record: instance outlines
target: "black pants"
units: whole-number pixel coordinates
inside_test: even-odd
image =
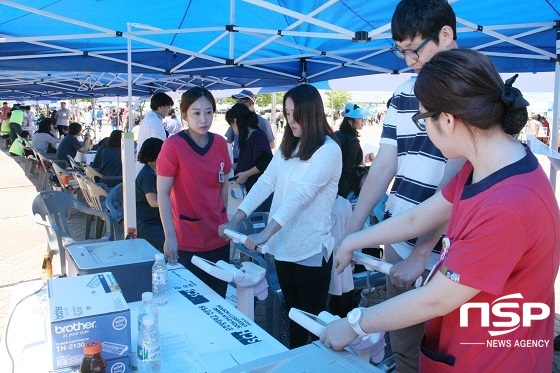
[[[340,296],[336,295],[330,295],[328,304],[329,308],[329,312],[334,315],[338,315],[342,318],[346,317],[348,313],[353,309],[358,306],[359,302],[354,301],[354,290],[341,294]]]
[[[225,298],[228,283],[216,278],[197,267],[191,261],[192,257],[195,255],[215,263],[220,260],[227,262],[229,262],[230,243],[225,244],[227,245],[214,250],[205,252],[190,252],[179,250],[178,253],[179,257],[177,261],[212,289],[221,296]]]
[[[60,139],[62,139],[65,135],[64,130],[68,130],[69,126],[57,125],[57,131],[58,129]]]
[[[9,123],[10,133],[9,135],[11,143],[13,144],[16,139],[19,138],[16,136],[21,135],[22,129],[20,124],[13,122],[11,122]]]
[[[282,291],[288,312],[293,307],[316,315],[322,311],[326,310],[328,290],[330,281],[333,260],[332,254],[328,262],[323,261],[321,267],[310,267],[297,264],[291,262],[275,261],[276,269],[280,286]],[[289,325],[289,338],[290,348],[293,349],[307,344],[310,336],[309,332],[298,324],[290,320]],[[317,338],[313,336],[311,337],[316,340]]]

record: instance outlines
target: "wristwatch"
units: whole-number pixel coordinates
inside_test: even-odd
[[[362,309],[361,307],[357,307],[349,312],[347,315],[347,318],[349,323],[352,328],[358,335],[362,337],[370,335],[369,333],[364,332],[360,326],[360,322],[361,322],[363,316]]]

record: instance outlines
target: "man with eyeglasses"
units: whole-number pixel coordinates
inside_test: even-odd
[[[359,231],[376,204],[382,199],[390,183],[394,180],[386,207],[385,218],[398,214],[429,198],[456,174],[462,162],[447,160],[428,138],[423,125],[423,118],[415,117],[418,127],[411,118],[419,109],[419,103],[413,93],[415,77],[400,86],[394,94],[384,121],[379,151],[372,164],[350,221],[347,226],[348,233]],[[396,43],[390,50],[395,56],[405,60],[408,66],[418,73],[426,62],[440,51],[457,48],[455,14],[446,0],[400,0],[392,18],[392,36]],[[413,240],[385,246],[384,259],[394,265],[386,282],[387,296],[391,298],[411,289],[415,280],[422,274],[425,278],[439,257],[432,251],[439,243],[445,227]],[[418,370],[419,348],[424,329],[424,323],[407,328],[390,332],[391,349],[397,356],[397,372],[414,372]]]
[[[245,104],[251,111],[255,112],[255,98],[254,93],[248,90],[243,90],[238,93],[231,96],[234,99],[239,103]],[[257,113],[258,119],[258,126],[266,135],[270,146],[273,152],[275,147],[275,138],[269,121]],[[234,163],[237,163],[237,158],[239,153],[238,148],[238,136],[234,134],[232,127],[230,126],[226,132],[225,136],[228,144],[233,144],[233,153]]]

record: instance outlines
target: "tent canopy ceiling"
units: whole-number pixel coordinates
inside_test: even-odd
[[[404,60],[399,60],[391,54],[390,20],[398,0],[369,1],[345,0],[268,1],[260,0],[185,0],[181,1],[73,0],[0,0],[0,98],[21,97],[126,95],[127,67],[127,41],[131,42],[134,95],[149,95],[157,91],[184,90],[194,85],[202,85],[210,89],[292,86],[301,82],[317,82],[344,77],[383,73],[410,72]],[[490,56],[500,72],[532,72],[553,71],[557,60],[556,36],[560,22],[560,0],[527,0],[523,1],[499,0],[475,1],[460,0],[451,2],[457,16],[458,43],[462,47],[476,49]]]

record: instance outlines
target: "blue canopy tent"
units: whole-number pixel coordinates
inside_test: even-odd
[[[397,73],[410,71],[403,60],[396,59],[391,53],[390,19],[398,0],[369,1],[345,0],[272,1],[258,0],[186,0],[182,1],[72,0],[0,0],[0,98],[55,97],[118,95],[148,95],[158,91],[184,90],[193,85],[202,85],[210,89],[266,87],[288,87],[303,82],[317,82],[344,77],[381,73]],[[490,56],[500,72],[537,72],[558,70],[560,14],[560,0],[531,0],[514,2],[507,0],[468,1],[450,1],[457,15],[459,46],[476,49]],[[555,113],[554,126],[559,121]],[[556,86],[560,86],[559,72]]]
[[[403,60],[398,59],[391,54],[390,20],[398,0],[361,1],[357,0],[178,0],[174,1],[118,0],[0,0],[0,72],[12,75],[6,84],[0,74],[0,98],[19,97],[69,96],[124,95],[124,78],[128,97],[141,91],[151,94],[157,91],[184,90],[194,85],[201,85],[213,90],[233,88],[286,87],[304,82],[313,83],[344,77],[383,73],[398,73],[410,71]],[[560,0],[489,0],[485,1],[451,0],[457,19],[458,42],[461,47],[476,49],[489,56],[500,72],[532,72],[555,71],[555,107],[552,124],[552,143],[556,145],[558,136],[558,106],[560,102]]]
[[[396,59],[391,53],[390,19],[398,0],[389,0],[365,2],[356,0],[270,0],[218,0],[211,2],[200,0],[169,1],[85,0],[24,0],[12,1],[0,0],[0,99],[118,95],[136,95],[147,96],[159,91],[184,90],[193,85],[201,85],[213,90],[230,88],[287,87],[303,82],[319,82],[343,77],[382,73],[397,73],[410,71],[403,60]],[[524,1],[496,0],[481,1],[451,0],[458,22],[458,42],[461,47],[476,49],[489,56],[500,72],[530,72],[555,71],[555,107],[553,121],[552,142],[557,143],[560,78],[560,0],[528,0]]]
[[[180,81],[187,85],[203,85],[213,89],[246,87],[289,86],[302,82],[314,82],[350,76],[408,71],[406,64],[391,54],[390,18],[398,0],[367,2],[352,0],[308,1],[218,0],[210,3],[202,0],[170,1],[83,0],[78,2],[70,0],[30,0],[8,1],[0,0],[0,71],[41,71],[56,76],[55,72],[126,73],[129,62],[127,56],[127,41],[131,42],[131,72],[148,78]],[[560,0],[531,0],[515,3],[508,0],[470,1],[452,1],[458,20],[458,39],[461,47],[477,49],[490,56],[501,72],[528,72],[553,71],[557,63],[557,35],[560,17]],[[106,84],[98,83],[89,90],[104,90]],[[169,88],[181,89],[180,83]]]

